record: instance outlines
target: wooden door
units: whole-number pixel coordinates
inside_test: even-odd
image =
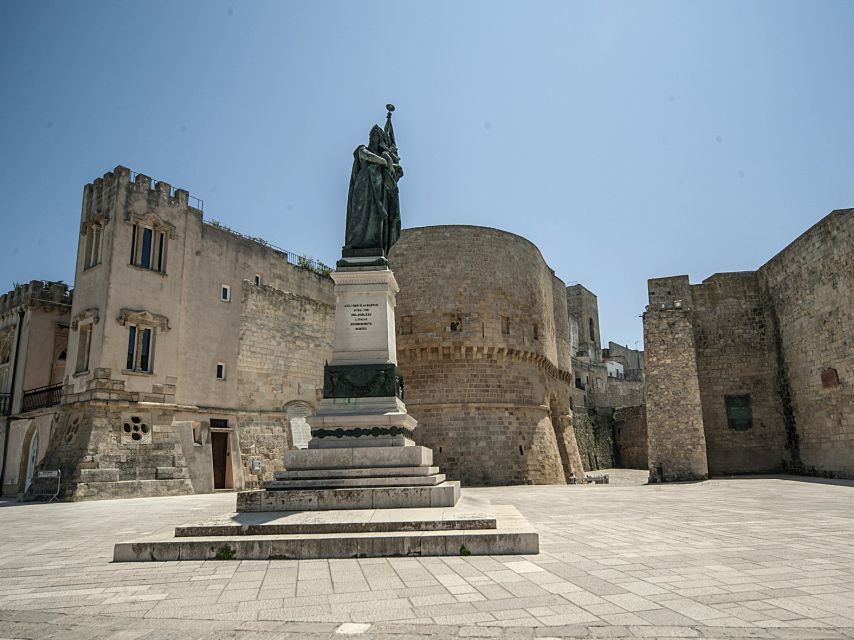
[[[224,432],[211,432],[212,456],[214,483],[214,489],[222,489],[226,488],[226,467],[228,459],[228,433]]]

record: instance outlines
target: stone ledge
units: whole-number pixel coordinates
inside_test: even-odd
[[[297,489],[285,491],[248,491],[237,493],[237,512],[314,511],[364,509],[451,507],[455,505],[460,495],[460,483],[455,481],[447,481],[435,486],[419,487],[380,487],[317,489]]]
[[[393,487],[416,486],[435,486],[444,482],[446,478],[444,474],[435,474],[431,475],[384,477],[340,478],[328,479],[290,479],[265,482],[265,489],[269,491],[281,491],[305,489],[347,488],[364,487]]]

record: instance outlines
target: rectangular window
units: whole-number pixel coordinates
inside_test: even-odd
[[[510,335],[510,321],[509,317],[501,316],[501,331],[502,335]]]
[[[79,325],[78,332],[78,346],[75,373],[80,373],[88,371],[92,324],[87,324]]]
[[[728,426],[737,431],[744,431],[752,428],[752,400],[749,394],[743,395],[725,395],[725,404]]]
[[[165,244],[165,234],[161,233],[158,233],[159,243],[158,241],[157,264],[157,271],[161,272],[163,271]]]
[[[160,272],[165,272],[167,248],[166,233],[158,231],[150,227],[136,224],[132,225],[131,250],[131,265]]]
[[[84,265],[85,270],[100,263],[101,257],[101,229],[100,225],[92,225],[87,228],[85,244]]]
[[[216,368],[216,376],[218,380],[225,380],[226,376],[226,369],[224,363],[217,363]]]
[[[539,339],[539,329],[538,324],[535,323],[533,326],[533,339],[536,341],[540,340]]]
[[[148,372],[150,367],[151,328],[144,328],[141,333],[140,349],[139,360],[140,370]]]
[[[145,327],[139,327],[130,325],[128,335],[128,345],[126,366],[126,370],[131,371],[135,371],[148,373],[152,372],[153,356],[153,329]]]
[[[254,279],[255,286],[259,286],[259,288],[262,284],[262,276],[259,274],[255,274]]]
[[[139,266],[146,268],[151,268],[151,260],[152,242],[153,230],[149,228],[142,228],[142,236],[140,253],[139,258]]]
[[[230,300],[230,286],[226,285],[222,285],[221,292],[221,300],[225,302],[229,302]]]
[[[135,326],[129,326],[129,335],[126,368],[128,370],[133,370],[135,367],[136,341],[136,337],[137,331]]]

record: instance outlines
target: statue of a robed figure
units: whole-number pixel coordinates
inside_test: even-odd
[[[399,239],[401,223],[399,197],[397,182],[403,175],[391,120],[394,105],[389,104],[385,128],[374,125],[370,132],[368,145],[359,145],[354,152],[354,161],[349,186],[345,238],[342,257],[386,257],[391,247]]]

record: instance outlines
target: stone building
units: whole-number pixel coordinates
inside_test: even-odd
[[[2,433],[0,444],[0,487],[3,495],[23,494],[32,483],[37,465],[47,450],[51,433],[59,415],[58,408],[67,358],[67,346],[72,294],[63,282],[31,281],[0,297],[0,426]]]
[[[27,481],[37,467],[61,471],[63,498],[84,499],[191,493],[255,487],[282,468],[284,450],[305,445],[309,436],[307,422],[321,396],[324,363],[330,357],[334,323],[333,284],[325,267],[203,219],[202,204],[186,191],[119,167],[84,187],[73,300],[66,290],[52,289],[55,339],[38,338],[41,346],[55,344],[55,360],[29,358],[26,375],[17,382],[11,427],[5,429],[6,494],[25,494]],[[390,258],[401,289],[397,306],[398,360],[406,381],[406,404],[420,424],[415,437],[431,449],[448,477],[469,484],[560,483],[619,461],[620,431],[638,433],[635,413],[616,420],[608,384],[607,365],[601,354],[596,296],[579,285],[567,288],[528,240],[499,230],[464,226],[405,229]],[[0,381],[7,375],[17,312],[26,305],[20,292],[6,296],[0,319]],[[37,387],[49,387],[52,394],[38,415],[21,413],[21,399]],[[582,371],[594,370],[602,380],[596,394],[573,399]],[[36,282],[28,288],[34,301],[46,286]],[[591,420],[588,409],[607,408]]]
[[[565,285],[545,262],[537,247],[522,237],[496,229],[467,226],[438,226],[406,229],[390,253],[390,262],[400,285],[397,304],[398,363],[406,379],[406,407],[419,422],[415,435],[418,442],[433,449],[434,461],[452,478],[467,484],[565,483],[570,476],[584,477],[573,428],[570,401],[572,383],[570,333]]]
[[[649,305],[644,316],[649,467],[653,481],[700,479],[713,475],[788,471],[839,477],[854,477],[854,350],[851,345],[854,334],[854,209],[833,211],[756,271],[716,274],[693,286],[686,275],[649,280]]]
[[[84,187],[73,300],[64,317],[69,326],[67,361],[72,364],[64,373],[61,399],[41,466],[62,471],[64,497],[76,499],[191,493],[252,487],[281,469],[284,450],[308,439],[304,417],[312,412],[322,390],[322,365],[331,350],[333,311],[332,283],[324,267],[204,220],[200,203],[183,190],[120,167]]]

